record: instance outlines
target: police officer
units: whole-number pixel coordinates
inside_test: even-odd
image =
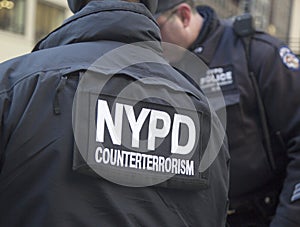
[[[159,29],[149,10],[153,12],[157,4],[155,0],[127,1],[90,1],[68,0],[70,8],[75,14],[37,44],[32,53],[4,62],[0,66],[0,226],[187,226],[223,226],[225,222],[228,187],[228,152],[223,143],[224,137],[217,132],[220,128],[217,117],[210,109],[203,94],[182,77],[161,58],[162,53]],[[219,147],[211,151],[208,146],[219,142]],[[207,163],[202,163],[203,157],[208,157]],[[211,140],[215,132],[217,141]]]
[[[207,95],[212,97],[216,91],[215,86],[211,82],[212,77],[218,81],[224,96],[226,107],[218,104],[214,105],[217,111],[227,108],[227,132],[231,159],[230,208],[228,214],[228,219],[230,226],[276,226],[293,227],[300,226],[300,124],[300,103],[299,99],[300,91],[300,71],[299,60],[291,50],[282,42],[262,32],[254,31],[251,26],[242,27],[241,23],[252,25],[248,14],[238,18],[234,22],[219,20],[211,7],[204,6],[194,7],[193,1],[177,0],[160,0],[157,12],[157,21],[160,27],[163,41],[173,43],[189,49],[206,63],[210,68],[205,76],[196,78],[197,84],[201,86]]]

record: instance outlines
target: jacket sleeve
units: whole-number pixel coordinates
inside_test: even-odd
[[[1,162],[3,150],[3,99],[0,93],[0,164],[1,166]],[[0,169],[1,171],[1,167],[0,165]]]
[[[1,172],[2,163],[3,159],[3,156],[5,144],[4,124],[4,122],[6,114],[6,107],[8,103],[8,99],[7,98],[6,93],[1,93],[1,90],[0,93],[0,174]]]
[[[300,226],[300,136],[300,72],[299,59],[294,55],[290,49],[282,44],[277,44],[273,42],[263,42],[254,39],[252,47],[253,54],[251,63],[256,66],[254,70],[257,77],[258,83],[266,113],[267,121],[269,125],[269,130],[271,135],[279,135],[284,148],[287,164],[285,169],[286,173],[275,216],[271,224],[272,227],[279,226],[289,227]],[[278,161],[284,162],[284,158]],[[279,155],[275,152],[274,156]]]
[[[4,150],[6,146],[7,141],[9,137],[9,134],[7,126],[7,118],[8,118],[11,105],[12,93],[10,79],[8,75],[9,75],[9,67],[3,64],[0,64],[0,173],[2,172],[1,171],[4,159]]]

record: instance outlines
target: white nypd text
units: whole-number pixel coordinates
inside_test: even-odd
[[[132,132],[126,132],[131,134],[131,147],[137,149],[140,147],[140,134],[145,122],[149,122],[148,129],[147,148],[150,152],[156,150],[156,141],[158,138],[163,139],[169,135],[171,136],[170,155],[190,155],[195,146],[197,135],[195,123],[191,117],[186,115],[175,113],[173,117],[164,111],[146,108],[142,108],[137,117],[136,115],[133,106],[119,103],[115,104],[114,120],[106,100],[99,99],[97,104],[96,137],[96,142],[100,143],[104,143],[105,133],[105,125],[106,125],[111,141],[115,145],[122,145],[122,131],[124,115],[127,119]],[[100,163],[123,167],[171,173],[190,175],[194,175],[194,161],[178,158],[149,154],[143,154],[136,152],[125,151],[112,148],[97,147],[95,154],[95,162]],[[180,134],[183,124],[187,130],[187,138],[184,144],[180,144]],[[149,117],[149,121],[145,120]],[[159,123],[162,123],[159,128]]]

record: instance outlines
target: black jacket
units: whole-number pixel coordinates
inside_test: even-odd
[[[108,106],[122,107],[123,114],[130,118],[131,114],[138,115],[138,108],[146,113],[151,111],[150,119],[162,115],[173,123],[177,109],[186,115],[193,113],[200,125],[195,130],[197,138],[192,159],[199,158],[198,162],[204,153],[211,133],[220,127],[214,115],[210,111],[203,95],[168,65],[142,61],[148,55],[160,60],[161,50],[159,42],[159,30],[149,12],[141,5],[122,2],[97,1],[92,2],[40,42],[33,53],[8,61],[0,65],[0,211],[0,226],[197,226],[218,227],[224,224],[227,204],[228,180],[228,153],[220,137],[221,147],[216,159],[205,172],[198,172],[199,163],[195,162],[192,169],[186,169],[190,173],[194,173],[194,177],[184,173],[184,165],[188,160],[180,165],[175,165],[181,156],[176,154],[168,159],[166,155],[152,151],[146,156],[142,153],[138,155],[133,152],[140,152],[130,148],[132,137],[124,138],[120,147],[111,137],[116,132],[105,127],[105,141],[100,144],[101,138],[93,130],[102,109],[81,108],[89,102],[80,102],[80,97],[95,98]],[[120,164],[127,164],[141,172],[147,168],[151,170],[157,169],[158,164],[154,165],[158,159],[179,168],[170,170],[168,165],[162,166],[165,172],[177,171],[178,178],[174,177],[158,186],[128,187],[128,182],[120,180],[128,177],[126,168],[119,170],[115,176],[123,176],[115,181],[98,171],[100,161],[109,158],[104,152],[111,155],[125,153],[131,162],[124,161]],[[144,43],[137,47],[148,53],[136,63],[120,69],[122,64],[136,57],[117,52],[117,58],[109,58],[105,64],[95,65],[96,60],[129,43],[151,41],[153,43]],[[171,133],[158,136],[154,142],[159,140],[164,152],[170,152]],[[186,104],[179,101],[181,96],[187,96],[193,103],[195,111],[185,108]],[[82,82],[88,73],[97,83],[89,83],[91,90],[84,90],[86,84]],[[93,90],[99,81],[110,77],[102,91]],[[120,98],[120,93],[133,84],[135,89],[130,92],[131,100],[127,96]],[[91,116],[90,121],[80,116],[86,109]],[[170,103],[152,94],[157,93],[165,94]],[[142,130],[141,139],[147,144],[150,139]],[[149,119],[144,122],[153,128],[153,124]],[[132,134],[128,127],[123,135]],[[137,102],[135,112],[129,112]],[[129,177],[140,177],[132,174],[128,171]],[[156,132],[162,129],[154,125]],[[116,152],[102,148],[114,148]],[[135,48],[130,46],[129,53]],[[183,145],[190,140],[183,140]],[[85,141],[88,146],[83,148]],[[113,169],[108,174],[115,173]],[[108,66],[113,65],[117,70]],[[143,161],[136,159],[143,157]],[[94,143],[89,143],[90,138]]]
[[[299,60],[284,43],[262,32],[256,31],[251,40],[249,69],[248,71],[246,48],[243,38],[239,37],[233,30],[232,21],[222,21],[218,19],[212,9],[205,7],[200,7],[199,12],[205,19],[205,24],[195,44],[191,47],[192,51],[208,64],[210,69],[203,79],[197,81],[207,94],[213,97],[214,88],[209,79],[212,76],[216,77],[222,90],[226,104],[227,118],[227,130],[230,154],[232,159],[231,168],[230,198],[234,207],[234,203],[244,204],[244,208],[255,201],[261,203],[261,207],[256,206],[256,210],[260,209],[265,210],[277,203],[272,196],[277,191],[281,192],[276,213],[271,226],[300,226],[300,204],[298,187],[300,182],[300,95],[300,73]],[[255,90],[249,75],[249,71],[253,71],[256,79],[258,88],[265,110],[266,122],[271,139],[272,153],[267,153],[262,128],[262,119],[259,113],[258,102]],[[220,110],[225,108],[215,103],[215,109]]]

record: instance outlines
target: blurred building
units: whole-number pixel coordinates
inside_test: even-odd
[[[0,0],[0,62],[19,55],[30,52],[36,42],[42,37],[62,23],[65,18],[71,14],[67,7],[67,4],[65,0]]]
[[[48,32],[54,29],[62,23],[65,18],[72,15],[67,6],[66,0],[0,0],[0,62],[19,55],[30,52],[34,45],[40,38],[45,36]],[[251,11],[255,18],[256,27],[262,29],[283,40],[298,54],[300,54],[300,28],[299,24],[300,18],[300,0],[249,0],[251,3]],[[235,16],[243,12],[244,4],[245,0],[196,0],[201,4],[207,4],[212,6],[217,11],[219,16],[223,18],[227,18]]]
[[[289,44],[294,51],[300,56],[300,12],[300,0],[293,0],[292,10],[292,19],[290,25],[290,31],[288,39],[289,39]]]
[[[251,6],[250,8],[251,12],[255,19],[256,28],[261,29],[269,33],[286,42],[293,50],[296,54],[300,55],[300,0],[248,0]],[[237,15],[243,12],[246,0],[196,0],[201,4],[206,4],[211,6],[217,11],[218,15],[222,18],[229,18]]]

